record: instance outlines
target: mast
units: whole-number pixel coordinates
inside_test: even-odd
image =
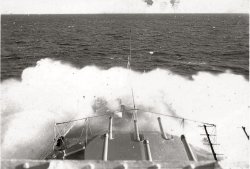
[[[134,127],[135,131],[135,140],[140,141],[139,127],[138,124],[137,113],[136,104],[135,106],[134,92],[132,86],[131,87],[131,92],[133,104],[133,110],[132,108],[133,112]],[[131,68],[130,64],[131,58],[131,28],[130,31],[130,42],[129,40],[130,52],[128,58],[127,68],[129,71],[130,72],[131,72]]]
[[[127,70],[128,68],[130,73],[131,72],[131,68],[130,64],[131,58],[131,27],[130,29],[130,39],[129,43],[130,47],[130,53],[128,57]],[[131,91],[133,102],[133,107],[135,111],[136,108],[135,104],[134,95],[133,88],[131,86]]]
[[[131,55],[131,28],[130,31],[130,42],[129,40],[130,48],[130,53],[128,57],[127,69],[131,70],[129,69],[131,69],[130,65]]]

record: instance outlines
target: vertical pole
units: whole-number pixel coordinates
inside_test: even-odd
[[[243,125],[242,128],[248,140],[249,140],[249,136],[247,132],[246,133],[246,129]]]
[[[131,27],[130,29],[130,59],[131,57]]]
[[[183,135],[181,135],[181,140],[183,144],[188,157],[190,161],[197,161],[197,160],[192,151],[192,150],[186,140],[185,136]]]
[[[105,133],[104,137],[105,137],[103,151],[103,160],[106,161],[107,161],[108,153],[108,142],[109,134],[107,133]]]
[[[210,139],[210,137],[207,131],[207,127],[205,124],[204,127],[208,141],[213,155],[214,159],[217,161],[216,153],[215,153],[212,143]]]
[[[150,148],[149,143],[149,141],[148,140],[144,140],[144,144],[146,145],[146,151],[147,159],[148,161],[152,161],[152,157]]]
[[[139,133],[137,121],[135,118],[134,120],[135,134],[135,139],[138,141],[140,141]]]
[[[66,152],[67,151],[63,150],[63,161],[66,157]]]
[[[162,122],[160,117],[158,117],[158,120],[161,132],[162,136],[164,139],[168,139],[167,135],[166,134],[162,125]]]
[[[88,117],[85,122],[86,126],[85,140],[85,146],[87,146],[88,138],[88,131],[89,125],[88,127],[89,124]]]
[[[56,129],[56,123],[54,123],[54,139],[55,141],[57,136]]]
[[[113,139],[112,134],[112,129],[113,117],[111,115],[109,118],[109,139]]]
[[[130,47],[130,53],[128,57],[127,69],[128,69],[132,68],[130,67],[131,53],[131,28],[130,30],[130,39],[129,43]]]

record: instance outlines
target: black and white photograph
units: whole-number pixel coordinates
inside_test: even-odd
[[[249,70],[249,0],[0,0],[1,18],[1,123],[1,145],[0,150],[1,168],[6,169],[127,169],[139,168],[148,169],[249,169],[250,101]]]

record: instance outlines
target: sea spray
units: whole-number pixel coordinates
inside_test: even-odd
[[[192,76],[191,80],[175,74],[170,71],[161,69],[156,69],[146,73],[140,73],[117,67],[106,70],[100,69],[94,66],[87,66],[81,69],[77,69],[71,65],[50,59],[43,59],[38,61],[35,67],[29,67],[24,70],[20,81],[12,79],[9,79],[2,82],[1,87],[2,98],[1,102],[2,108],[1,112],[2,120],[1,145],[3,158],[24,158],[39,159],[46,149],[53,141],[53,127],[54,123],[103,113],[120,110],[120,102],[131,108],[133,104],[131,90],[133,88],[136,107],[140,108],[139,114],[141,121],[139,120],[140,130],[160,130],[156,119],[158,118],[150,112],[154,112],[213,123],[217,125],[218,142],[221,144],[220,149],[226,159],[238,161],[247,161],[249,156],[248,153],[248,143],[242,130],[237,127],[245,126],[249,129],[248,119],[249,105],[249,94],[248,81],[241,76],[228,73],[224,73],[217,75],[204,72],[200,72]],[[188,139],[194,146],[204,148],[200,134],[204,133],[203,129],[198,127],[199,123],[184,122],[183,125],[180,120],[169,118],[163,119],[165,130],[169,133],[175,135],[186,134]],[[105,104],[98,104],[97,100],[103,100]],[[107,127],[99,124],[98,127]]]

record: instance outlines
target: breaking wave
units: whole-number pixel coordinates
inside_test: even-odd
[[[1,128],[1,145],[3,158],[15,158],[38,159],[47,147],[49,142],[53,139],[53,127],[54,123],[93,115],[95,112],[93,108],[96,98],[101,98],[106,101],[106,105],[109,110],[118,110],[120,100],[126,105],[132,105],[131,87],[133,88],[136,105],[142,107],[146,111],[150,111],[213,123],[217,125],[217,140],[220,145],[220,150],[224,155],[225,159],[236,161],[248,161],[249,156],[248,154],[249,144],[240,126],[245,126],[249,131],[249,92],[248,81],[242,76],[229,73],[223,73],[218,75],[214,75],[206,72],[200,72],[192,76],[192,80],[183,77],[175,74],[170,71],[161,69],[156,69],[146,73],[141,73],[129,70],[119,67],[115,67],[107,70],[103,70],[94,66],[87,66],[81,69],[76,68],[69,64],[49,59],[43,59],[37,62],[36,66],[27,68],[23,71],[21,80],[9,79],[2,82],[1,86],[2,98],[1,103],[2,107],[1,114],[2,119]],[[167,121],[166,128],[168,133],[178,135],[184,132],[192,144],[197,147],[202,147],[200,134],[203,132],[196,124],[188,124],[183,130],[180,126],[178,121],[173,119]],[[149,126],[148,123],[151,123],[149,116],[145,114],[145,119],[141,121],[141,126]],[[153,123],[152,128],[156,128]]]

